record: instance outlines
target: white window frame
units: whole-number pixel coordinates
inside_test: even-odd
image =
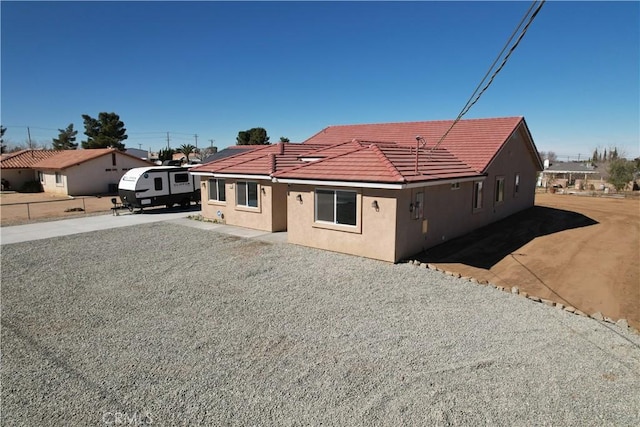
[[[329,188],[317,188],[314,192],[314,222],[321,224],[328,224],[343,227],[352,227],[354,228],[358,226],[358,191]],[[337,201],[338,193],[348,193],[354,195],[354,224],[338,223],[338,214],[337,209],[338,205]],[[333,193],[333,221],[318,219],[318,192]]]
[[[460,183],[461,182],[455,182],[451,184],[451,190],[459,190],[461,188]]]
[[[226,202],[226,195],[225,180],[223,179],[216,178],[212,179],[209,179],[207,184],[208,186],[208,201],[219,202]],[[215,198],[212,198],[212,192],[215,188]],[[221,199],[221,193],[223,197]]]
[[[63,186],[64,184],[63,177],[61,173],[59,172],[55,172],[55,182],[56,186]]]
[[[236,188],[236,206],[244,208],[248,208],[255,209],[259,208],[260,204],[260,200],[259,193],[260,189],[258,183],[255,181],[237,181],[235,186]],[[256,185],[256,206],[249,205],[249,185]],[[241,186],[245,186],[245,200],[241,201],[239,198],[239,190]]]

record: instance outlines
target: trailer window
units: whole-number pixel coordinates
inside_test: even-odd
[[[178,183],[184,183],[189,182],[189,174],[187,173],[178,173],[180,174],[175,174],[175,182]]]
[[[160,177],[156,177],[158,178],[154,178],[154,182],[155,190],[157,191],[161,191],[163,187],[162,184],[162,178]]]

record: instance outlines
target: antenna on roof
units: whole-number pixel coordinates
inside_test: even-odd
[[[419,135],[415,136],[416,142],[416,153],[415,166],[415,170],[416,176],[419,172],[418,173],[419,155],[419,150],[421,146],[420,142],[421,141],[423,141],[422,144],[423,147],[427,142],[425,138],[424,138]]]

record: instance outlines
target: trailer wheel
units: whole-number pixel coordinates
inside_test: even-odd
[[[188,199],[182,199],[180,203],[181,207],[185,208],[189,206],[190,204],[190,200]]]
[[[131,205],[127,205],[127,207],[129,211],[129,212],[133,212],[134,211],[134,207]]]

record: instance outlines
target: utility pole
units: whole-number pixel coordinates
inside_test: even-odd
[[[171,149],[170,148],[170,141],[169,132],[167,132],[167,150]]]
[[[32,143],[30,133],[30,129],[31,128],[27,127],[28,137],[28,141],[29,149],[32,149]]]

